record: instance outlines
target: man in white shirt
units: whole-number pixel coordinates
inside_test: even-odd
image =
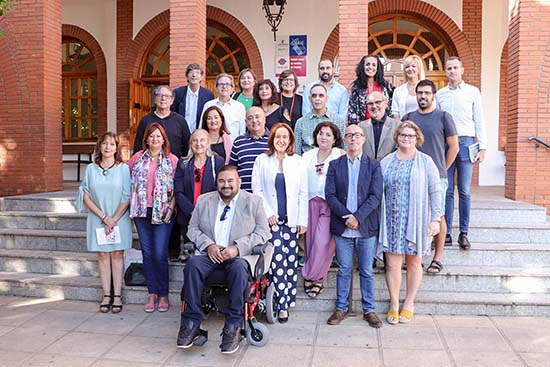
[[[201,253],[191,257],[184,268],[184,287],[182,293],[184,305],[177,341],[178,348],[186,349],[192,346],[195,339],[200,336],[200,327],[202,315],[201,300],[205,280],[216,270],[225,270],[229,291],[229,303],[225,310],[225,321],[220,348],[222,353],[230,354],[238,350],[240,339],[239,332],[244,319],[244,299],[250,276],[249,269],[255,269],[256,256],[250,256],[253,247],[267,242],[271,235],[261,197],[239,189],[241,182],[236,167],[227,165],[220,169],[217,179],[217,191],[203,194],[198,199],[189,224],[187,236]]]
[[[204,104],[214,98],[213,93],[208,89],[201,86],[201,84],[204,72],[198,64],[192,63],[187,66],[186,73],[188,84],[187,86],[179,87],[174,90],[174,100],[170,110],[178,113],[183,116],[188,124],[190,132],[191,133],[196,129],[200,127],[201,123],[200,119],[203,109]]]
[[[464,250],[470,249],[471,245],[467,237],[470,217],[471,199],[470,187],[475,162],[483,163],[487,146],[486,132],[483,114],[481,95],[479,89],[463,81],[464,67],[458,57],[450,57],[445,64],[445,71],[449,81],[448,85],[437,92],[436,99],[437,108],[450,113],[455,123],[459,139],[459,152],[454,162],[448,169],[448,185],[445,208],[445,216],[448,223],[446,245],[452,245],[451,232],[453,220],[454,206],[454,185],[456,172],[459,197],[459,228],[460,232],[458,240],[459,247]],[[479,154],[472,163],[469,152],[469,148],[476,140],[479,145]]]
[[[241,103],[231,98],[231,96],[234,91],[234,81],[232,76],[228,74],[222,73],[217,76],[215,82],[215,86],[218,93],[218,98],[210,101],[204,105],[202,113],[211,106],[218,106],[222,111],[224,115],[226,125],[230,132],[231,140],[234,141],[239,136],[244,134],[246,130],[245,116],[246,110],[245,106]]]
[[[317,84],[323,84],[327,90],[328,98],[327,106],[329,111],[339,116],[343,121],[347,121],[348,106],[349,102],[349,97],[347,89],[341,84],[336,81],[334,77],[334,71],[332,61],[325,59],[320,61],[318,66],[319,78],[318,80],[311,83],[306,86],[303,93],[302,116],[303,116],[312,111],[312,104],[309,99],[311,87]]]

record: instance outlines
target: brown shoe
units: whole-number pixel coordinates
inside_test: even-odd
[[[337,310],[328,318],[327,323],[329,325],[338,325],[348,316],[348,312],[347,311],[343,311]]]
[[[374,328],[378,328],[382,327],[382,322],[378,315],[373,311],[369,312],[364,312],[363,317],[364,320],[367,321],[370,326]]]

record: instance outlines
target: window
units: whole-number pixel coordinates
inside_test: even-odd
[[[97,114],[97,72],[96,61],[88,48],[78,41],[69,39],[62,42],[62,106],[61,110],[62,124],[62,136],[64,141],[93,140],[97,139]]]

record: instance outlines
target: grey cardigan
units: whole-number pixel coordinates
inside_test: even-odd
[[[406,229],[406,238],[409,248],[416,248],[417,256],[424,256],[429,254],[431,250],[431,243],[427,234],[428,230],[429,221],[439,221],[443,213],[441,199],[441,188],[438,170],[431,157],[417,150],[415,155],[411,173],[407,228]],[[381,204],[380,216],[381,215],[379,236],[377,250],[377,256],[380,257],[384,251],[388,251],[385,205],[385,197],[383,193]],[[383,159],[381,163],[382,172],[385,177],[389,165],[398,152],[393,152]]]

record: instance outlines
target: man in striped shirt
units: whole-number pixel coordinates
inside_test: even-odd
[[[237,167],[239,175],[241,179],[241,189],[252,193],[251,179],[252,177],[252,171],[256,157],[268,150],[267,144],[269,133],[265,126],[265,113],[260,107],[252,106],[246,112],[246,122],[247,132],[234,140],[231,152],[230,160],[229,164]]]

